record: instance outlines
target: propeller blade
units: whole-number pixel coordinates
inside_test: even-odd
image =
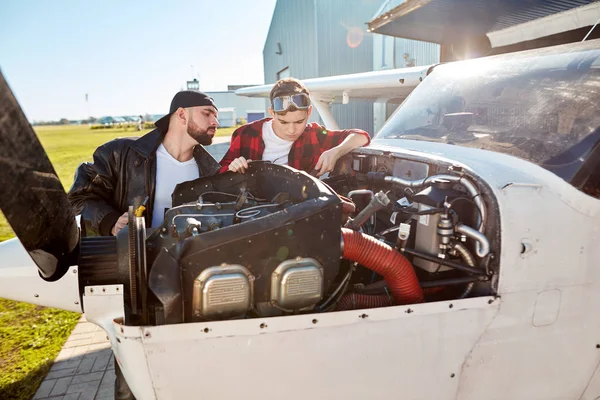
[[[76,254],[78,249],[79,233],[74,214],[65,192],[47,155],[33,129],[26,118],[0,70],[0,207],[17,236],[37,266],[42,277],[51,282],[63,276],[70,266],[76,264]]]

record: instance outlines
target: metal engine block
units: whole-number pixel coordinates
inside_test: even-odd
[[[173,208],[167,211],[162,225],[148,233],[148,241],[151,245],[148,288],[155,297],[154,311],[156,324],[163,324],[268,315],[310,310],[320,301],[338,273],[340,256],[341,218],[341,201],[335,192],[316,178],[292,168],[264,162],[253,162],[244,175],[230,172],[179,184],[173,194]]]

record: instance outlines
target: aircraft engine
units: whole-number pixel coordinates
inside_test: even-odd
[[[274,316],[311,310],[322,300],[338,273],[342,253],[340,245],[343,206],[348,204],[318,179],[294,169],[263,162],[252,162],[246,174],[227,173],[178,184],[173,194],[173,207],[166,211],[163,223],[155,228],[146,230],[143,204],[130,206],[130,222],[116,237],[82,238],[79,269],[81,287],[122,282],[129,296],[125,309],[127,324],[165,324],[257,316]]]
[[[173,194],[173,207],[166,212],[164,222],[147,236],[148,249],[148,288],[157,302],[154,314],[160,322],[169,323],[244,317],[249,315],[264,316],[305,311],[313,308],[321,300],[338,273],[341,253],[340,243],[342,212],[342,202],[337,194],[317,179],[291,168],[254,161],[245,174],[227,173],[183,183],[177,186]]]

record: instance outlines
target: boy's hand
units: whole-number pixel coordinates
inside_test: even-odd
[[[317,175],[319,177],[328,172],[331,172],[334,168],[337,161],[340,157],[340,154],[337,148],[333,148],[323,152],[319,158],[315,167],[316,170],[318,170]]]
[[[230,171],[242,173],[246,173],[245,172],[248,167],[248,162],[252,161],[251,160],[247,160],[243,157],[240,157],[235,159],[229,164],[228,169]]]

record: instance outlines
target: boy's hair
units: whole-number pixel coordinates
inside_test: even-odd
[[[275,97],[292,95],[300,93],[304,93],[310,95],[308,90],[299,80],[290,77],[281,79],[275,83],[270,93],[270,98],[271,106],[273,100]],[[277,114],[285,115],[286,111]]]

